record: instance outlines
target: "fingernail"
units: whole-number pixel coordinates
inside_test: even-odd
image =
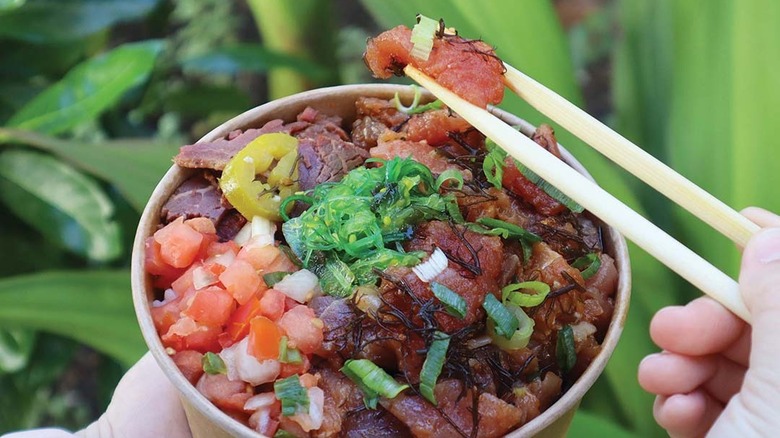
[[[761,231],[750,241],[748,245],[755,258],[762,264],[769,264],[780,260],[780,228],[769,228]]]

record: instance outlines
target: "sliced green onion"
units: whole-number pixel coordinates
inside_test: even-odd
[[[226,374],[227,372],[226,366],[224,362],[220,356],[212,352],[208,352],[204,354],[201,361],[204,372],[211,375],[218,374]]]
[[[435,406],[437,405],[434,392],[435,386],[444,364],[450,340],[450,337],[444,333],[437,331],[433,335],[433,340],[428,350],[420,375],[420,383],[419,388],[421,395],[429,401]]]
[[[395,108],[400,112],[407,114],[412,114],[412,111],[415,111],[418,106],[421,96],[421,92],[420,87],[414,84],[410,85],[414,91],[413,101],[410,106],[404,106],[400,101],[399,93],[397,91],[394,96],[393,101]]]
[[[511,312],[499,301],[495,297],[492,293],[488,293],[485,298],[482,305],[486,312],[489,318],[489,322],[493,322],[495,325],[495,333],[507,339],[511,339],[519,327],[519,319]]]
[[[477,219],[478,223],[496,230],[500,230],[500,235],[506,239],[518,239],[521,244],[523,251],[524,261],[528,261],[532,255],[532,244],[542,241],[541,237],[514,224],[497,219],[486,217]]]
[[[290,272],[282,271],[273,272],[264,274],[263,279],[265,283],[268,287],[272,287],[283,279],[287,276],[291,274]]]
[[[297,438],[297,436],[283,429],[278,429],[273,438]]]
[[[565,325],[558,333],[556,348],[556,357],[559,366],[564,373],[568,373],[573,368],[577,361],[576,352],[573,334],[573,331],[570,325]]]
[[[601,260],[598,254],[594,253],[590,253],[586,255],[581,257],[580,257],[573,262],[571,266],[579,270],[580,268],[583,279],[587,279],[594,275],[599,269],[601,265]]]
[[[412,30],[411,41],[413,43],[413,47],[411,51],[411,56],[422,60],[427,61],[433,47],[434,39],[437,30],[439,26],[439,22],[418,13],[417,18],[417,23]]]
[[[434,184],[434,188],[437,192],[445,182],[449,180],[455,180],[456,184],[454,188],[458,190],[463,187],[464,181],[463,177],[462,172],[454,169],[448,169],[439,175]]]
[[[392,399],[410,386],[406,384],[400,384],[383,370],[383,369],[367,359],[351,360],[346,361],[340,372],[344,374],[360,387],[364,394],[364,402],[367,408],[372,409],[376,409],[379,396]]]
[[[452,315],[462,319],[465,317],[467,309],[467,303],[463,297],[442,284],[435,282],[430,282],[431,289],[435,297],[443,303],[447,312]]]
[[[275,397],[282,402],[282,415],[287,416],[292,416],[299,412],[308,412],[309,404],[308,392],[300,383],[298,375],[294,375],[287,378],[278,380],[274,384]]]
[[[485,139],[485,147],[488,152],[483,161],[483,172],[488,182],[489,182],[496,188],[501,189],[503,185],[503,178],[504,160],[506,156],[506,153],[503,149],[490,139]]]
[[[432,110],[436,110],[444,108],[444,105],[442,101],[438,99],[424,105],[420,105],[408,111],[407,114],[411,115],[416,114],[423,113]]]
[[[538,281],[527,281],[525,282],[509,284],[502,289],[502,296],[504,303],[510,303],[517,306],[524,307],[531,307],[536,306],[542,303],[550,291],[550,286],[544,282]],[[536,292],[533,294],[523,293],[522,290],[530,290]]]
[[[510,339],[498,334],[495,323],[489,318],[487,324],[488,334],[494,344],[505,351],[524,349],[528,344],[535,324],[533,320],[519,307],[508,303],[506,307],[508,311],[512,313],[518,322],[518,327]]]
[[[299,350],[292,348],[288,347],[288,340],[287,336],[282,336],[280,342],[279,351],[279,355],[278,359],[280,363],[284,363],[299,364],[303,362],[303,359]]]
[[[515,163],[518,169],[526,178],[545,192],[551,197],[565,206],[573,212],[580,213],[584,211],[583,207],[546,181],[521,163],[515,160]]]

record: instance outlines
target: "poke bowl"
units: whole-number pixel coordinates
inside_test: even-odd
[[[397,141],[407,128],[388,130],[365,117],[365,111],[376,111],[389,120],[397,115],[405,127],[413,116],[396,114],[391,101],[430,103],[432,96],[402,85],[364,84],[317,89],[269,102],[224,123],[181,152],[175,163],[155,188],[139,222],[132,255],[132,293],[139,324],[152,355],[179,393],[194,437],[320,436],[362,436],[367,433],[385,436],[469,436],[476,425],[480,436],[564,436],[582,398],[602,372],[620,337],[628,308],[631,278],[628,251],[621,235],[585,212],[540,213],[525,199],[501,195],[519,174],[506,171],[495,186],[481,180],[481,189],[465,193],[485,164],[446,153],[424,149],[425,154],[446,154],[441,164],[430,162],[405,173],[406,185],[383,180],[370,190],[369,208],[393,194],[393,206],[429,185],[423,207],[377,216],[378,226],[388,225],[379,244],[360,233],[374,226],[358,214],[345,214],[359,201],[348,201],[332,211],[311,205],[341,189],[338,182],[348,175],[389,178],[390,171],[418,161],[406,158]],[[243,195],[226,196],[238,156],[253,167],[258,156],[246,153],[244,147],[266,135],[297,136],[324,119],[312,135],[341,138],[355,148],[347,158],[331,150],[335,140],[303,142],[291,162],[285,148],[265,165],[285,167],[288,183],[301,183],[288,190],[277,190],[259,214],[272,210],[270,220],[235,210]],[[331,260],[321,247],[307,252],[306,246],[329,236],[303,233],[302,220],[327,222],[342,215],[346,226],[358,227],[341,238],[345,242],[386,249],[395,259],[349,253],[350,282],[333,280],[333,266],[316,259]],[[587,171],[549,135],[511,114],[491,108],[498,117],[557,153],[569,165],[587,176]],[[160,246],[178,239],[178,232],[201,235],[191,256]],[[515,326],[502,337],[498,307],[521,310]],[[463,151],[465,138],[478,138],[480,134],[462,126],[463,137],[444,140]],[[528,219],[508,220],[510,206],[521,204]],[[465,291],[473,281],[485,289],[476,299]],[[564,263],[554,277],[546,276],[546,266]],[[302,394],[305,402],[285,399],[285,391]],[[527,330],[521,345],[513,333]],[[226,397],[217,394],[228,385],[234,388]],[[303,149],[314,147],[319,155],[307,156]],[[412,419],[408,412],[423,412],[425,418]],[[477,208],[457,197],[471,196]],[[408,215],[417,222],[395,224]],[[514,230],[520,220],[531,230]],[[365,260],[386,260],[366,268]],[[250,266],[257,278],[244,276]],[[446,206],[448,198],[460,212]]]

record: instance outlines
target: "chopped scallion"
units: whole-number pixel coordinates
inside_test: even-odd
[[[525,282],[509,284],[502,289],[502,296],[504,303],[510,303],[522,307],[532,307],[541,304],[550,292],[550,286],[544,282],[538,281],[527,281]],[[535,292],[534,294],[524,293],[523,290],[529,290]]]
[[[502,188],[504,161],[506,156],[506,152],[490,139],[486,139],[485,146],[488,152],[483,161],[483,172],[488,182],[498,189]]]
[[[506,309],[514,315],[518,322],[518,328],[509,339],[504,336],[498,334],[495,323],[489,318],[487,324],[488,334],[491,338],[493,343],[503,350],[518,350],[526,347],[532,334],[535,323],[521,308],[512,304],[507,304]]]
[[[601,265],[601,260],[598,254],[594,253],[590,253],[586,255],[581,257],[580,257],[573,262],[571,266],[579,270],[580,268],[583,279],[587,279],[594,275],[599,269]]]
[[[372,409],[376,409],[379,396],[389,398],[393,398],[409,387],[409,385],[399,383],[384,371],[383,369],[367,359],[351,360],[346,361],[341,371],[356,384],[360,387],[364,394],[364,402],[367,408]]]
[[[439,175],[434,185],[434,188],[437,192],[445,182],[450,180],[454,180],[456,184],[454,188],[458,190],[462,188],[464,183],[462,172],[454,169],[448,169]]]
[[[482,305],[491,321],[495,324],[495,332],[500,336],[502,336],[507,339],[511,339],[519,327],[519,319],[511,312],[499,301],[495,297],[492,293],[488,293],[485,298]]]
[[[573,334],[573,331],[570,325],[566,325],[562,329],[558,331],[556,350],[556,357],[559,366],[564,373],[568,373],[573,368],[577,361],[576,352]]]
[[[580,213],[584,211],[583,207],[546,181],[521,163],[515,160],[515,163],[518,169],[526,178],[545,192],[551,197],[565,206],[573,212]]]
[[[298,375],[294,375],[287,378],[278,380],[274,384],[275,397],[282,402],[282,415],[287,416],[292,416],[299,412],[308,412],[309,404],[308,392],[300,383]]]
[[[226,366],[224,362],[220,356],[212,352],[208,352],[204,354],[201,361],[204,372],[211,375],[218,374],[226,374],[227,372]]]
[[[272,287],[279,282],[285,277],[291,274],[290,272],[280,271],[275,272],[267,273],[263,275],[263,279],[265,283],[268,287]]]
[[[452,315],[462,319],[465,317],[467,310],[467,303],[463,297],[442,284],[435,282],[430,282],[431,289],[435,297],[443,303],[447,312]]]
[[[435,398],[434,389],[438,378],[441,373],[450,341],[450,337],[444,333],[437,331],[435,332],[420,374],[420,384],[419,388],[421,395],[434,405],[438,403]]]
[[[273,438],[297,438],[297,436],[283,429],[278,429]]]
[[[413,43],[413,47],[411,51],[411,56],[427,62],[434,43],[434,37],[439,26],[439,22],[418,13],[417,18],[417,23],[412,30],[411,41]]]
[[[514,224],[494,218],[484,217],[477,220],[479,224],[484,225],[494,230],[499,230],[499,234],[506,239],[518,239],[521,244],[523,251],[524,261],[528,261],[532,255],[532,244],[542,241],[541,237]]]
[[[289,340],[286,336],[282,336],[280,342],[279,351],[279,355],[278,359],[280,363],[301,364],[303,361],[300,351],[294,348],[290,348],[288,345]]]

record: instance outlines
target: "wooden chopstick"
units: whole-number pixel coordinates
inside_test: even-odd
[[[429,91],[478,130],[501,146],[505,151],[602,220],[617,229],[624,235],[674,271],[740,317],[749,322],[750,316],[741,298],[736,282],[698,255],[608,193],[597,185],[536,144],[530,139],[488,112],[464,100],[412,66],[407,66],[404,70],[407,75]]]
[[[587,113],[543,85],[509,65],[504,63],[506,70],[504,78],[505,85],[535,108],[601,153],[705,222],[743,248],[751,236],[760,229],[757,225],[661,162]]]

